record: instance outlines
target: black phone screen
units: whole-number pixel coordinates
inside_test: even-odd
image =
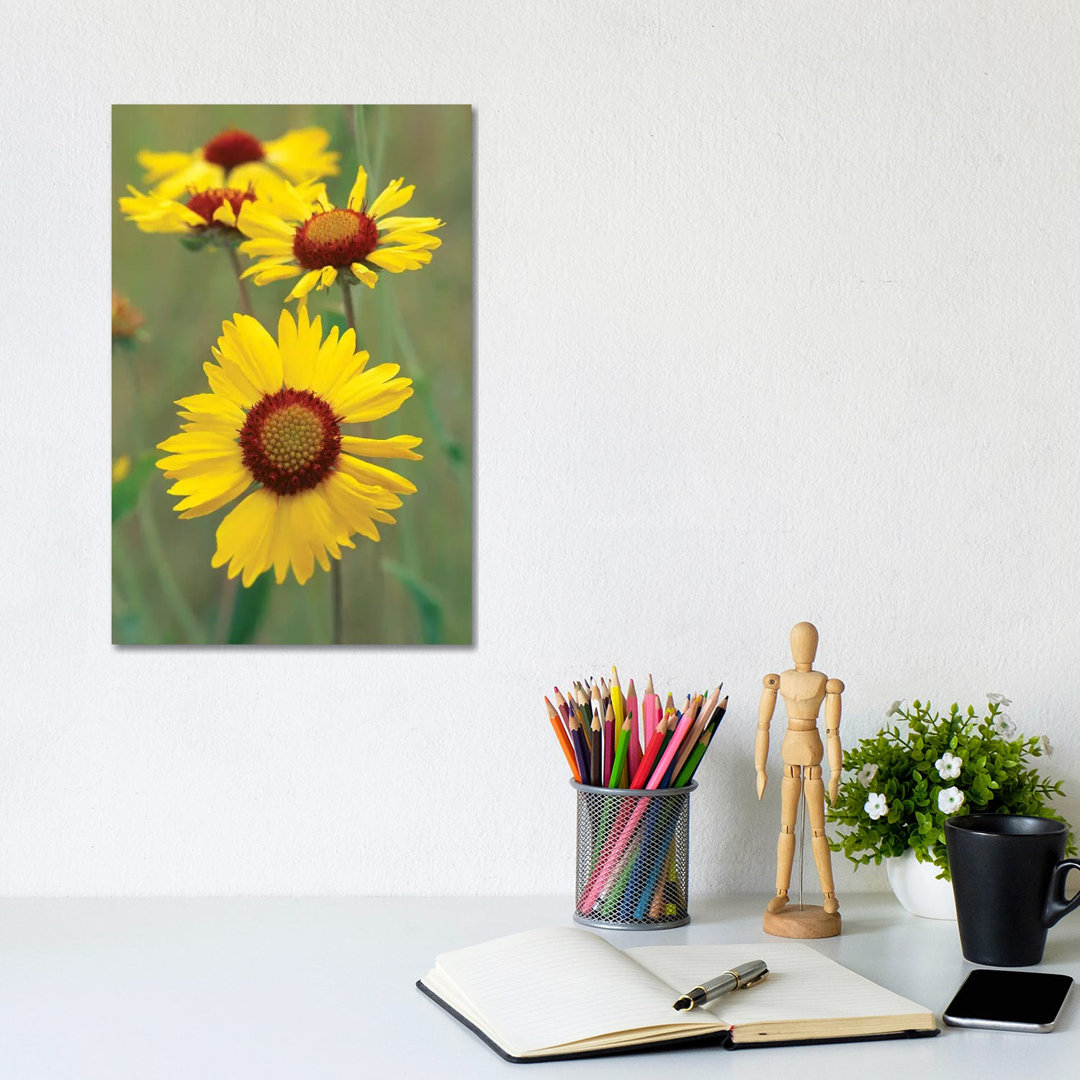
[[[1069,976],[1061,974],[978,969],[970,973],[943,1015],[946,1022],[958,1023],[983,1021],[987,1025],[1021,1025],[1035,1029],[1046,1029],[1053,1025],[1074,980]]]

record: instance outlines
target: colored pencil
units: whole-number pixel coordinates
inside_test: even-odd
[[[619,728],[619,733],[608,786],[613,789],[622,786],[622,773],[626,767],[631,737],[631,726],[633,719],[633,715],[628,713]]]
[[[688,737],[679,753],[675,758],[674,769],[674,775],[678,774],[699,740],[715,708],[722,687],[718,686],[704,703],[699,706],[695,722]]]
[[[577,765],[575,752],[571,745],[568,735],[562,724],[559,714],[552,705],[549,699],[545,697],[550,722],[554,730],[575,780],[580,783],[582,778]]]
[[[599,714],[592,714],[591,729],[592,735],[590,761],[590,784],[595,787],[601,786],[602,782],[603,761],[602,726]]]
[[[637,694],[635,688],[633,679],[631,679],[626,700],[627,713],[633,715],[633,719],[627,764],[628,780],[636,771],[642,757],[642,748],[640,734],[640,717]]]
[[[590,776],[589,765],[589,753],[587,743],[581,728],[580,722],[576,714],[572,714],[570,718],[570,736],[577,760],[579,775],[584,778]]]
[[[612,770],[615,748],[615,724],[613,708],[609,702],[606,707],[603,729],[604,743],[603,750],[604,758],[603,781],[604,787],[609,786]]]

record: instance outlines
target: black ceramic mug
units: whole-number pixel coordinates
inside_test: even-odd
[[[975,814],[947,819],[945,833],[963,956],[973,963],[997,966],[1026,966],[1041,962],[1048,928],[1080,904],[1080,893],[1067,901],[1064,886],[1070,869],[1080,869],[1080,861],[1064,858],[1068,827],[1055,819],[1015,815]]]

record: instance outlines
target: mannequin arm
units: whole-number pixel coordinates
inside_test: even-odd
[[[839,734],[841,715],[841,695],[845,688],[843,682],[838,679],[829,679],[826,684],[825,717],[827,756],[829,761],[830,775],[828,783],[829,805],[836,805],[842,765],[842,749]]]
[[[776,702],[780,676],[771,673],[763,678],[763,691],[759,705],[759,712],[755,745],[755,765],[757,776],[757,795],[760,800],[765,790],[767,779],[765,768],[769,749],[769,735],[770,725]]]

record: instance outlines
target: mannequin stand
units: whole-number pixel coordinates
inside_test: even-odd
[[[841,933],[841,917],[839,912],[825,913],[823,906],[790,904],[777,912],[766,910],[763,917],[763,928],[765,932],[775,936],[803,939],[819,939],[837,936]]]

